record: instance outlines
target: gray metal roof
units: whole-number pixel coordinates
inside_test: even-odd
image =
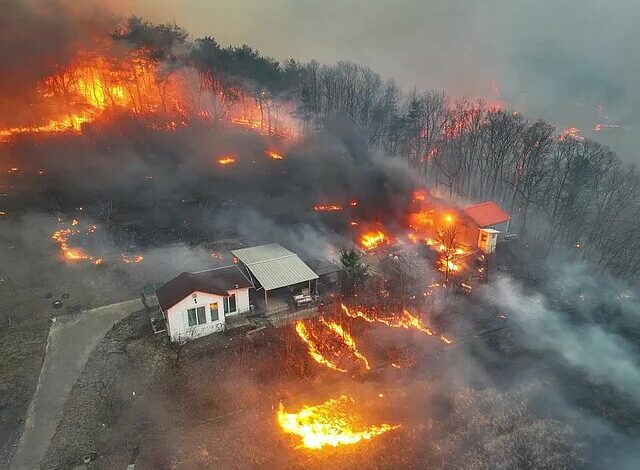
[[[286,249],[277,243],[269,244],[234,250],[230,251],[247,266],[252,264],[266,261],[270,261],[275,259],[292,256],[296,256],[294,253]]]
[[[278,244],[265,245],[235,250],[232,250],[232,254],[238,258],[249,270],[262,286],[266,290],[271,290],[319,278],[318,275],[296,255]]]
[[[331,261],[318,259],[308,260],[307,263],[310,266],[314,272],[320,276],[337,273],[341,271],[341,267]]]

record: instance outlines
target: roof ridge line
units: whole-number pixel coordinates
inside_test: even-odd
[[[299,257],[296,254],[291,252],[290,254],[273,258],[271,258],[263,260],[250,263],[246,263],[240,258],[239,258],[245,265],[250,266],[278,260],[293,257]]]
[[[189,274],[199,274],[211,271],[237,266],[234,264],[228,264],[230,265],[221,266],[208,269],[200,271],[186,273]]]

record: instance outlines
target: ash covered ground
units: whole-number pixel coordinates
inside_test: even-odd
[[[636,299],[625,284],[592,271],[577,259],[545,259],[541,248],[515,240],[502,245],[486,284],[476,284],[471,294],[436,292],[424,305],[427,323],[446,332],[455,342],[449,347],[419,332],[391,329],[342,316],[337,308],[326,314],[348,323],[353,336],[373,367],[371,372],[353,375],[330,371],[312,360],[291,325],[247,337],[221,336],[199,339],[177,354],[164,337],[153,334],[145,311],[117,323],[94,351],[72,391],[44,461],[45,469],[78,466],[83,456],[96,451],[95,467],[111,468],[126,464],[134,448],[139,448],[139,468],[256,468],[271,465],[293,468],[492,468],[497,461],[505,469],[530,461],[535,468],[632,468],[639,457],[632,446],[640,412],[634,391],[638,383]],[[34,188],[42,174],[10,173],[12,215],[3,219],[4,285],[8,287],[3,346],[13,359],[2,364],[10,384],[3,409],[12,411],[3,430],[14,443],[39,372],[50,320],[60,315],[78,315],[90,308],[136,297],[143,283],[163,281],[184,270],[194,271],[230,261],[218,257],[228,249],[276,240],[306,256],[337,257],[337,250],[354,242],[347,223],[361,211],[374,211],[380,218],[388,217],[410,197],[413,180],[402,166],[380,162],[374,153],[353,154],[353,146],[334,135],[289,146],[284,162],[265,160],[263,138],[233,133],[235,140],[256,142],[254,149],[239,153],[237,167],[220,169],[209,156],[193,174],[193,182],[206,186],[233,180],[221,199],[218,189],[196,201],[190,190],[171,198],[144,199],[147,185],[171,181],[170,172],[129,181],[127,196],[139,184],[140,198],[123,198],[111,188],[113,209],[105,223],[103,194],[107,187],[67,192],[55,186]],[[304,404],[318,404],[343,393],[356,398],[355,409],[373,422],[400,424],[401,428],[356,445],[316,451],[298,448],[299,442],[279,429],[274,415],[280,402],[293,411]],[[69,263],[51,234],[61,227],[81,229],[73,244],[103,262],[97,265],[87,259]],[[350,213],[317,213],[312,205],[358,198],[359,206]],[[337,174],[324,182],[312,177],[324,151],[333,159]],[[427,263],[418,275],[418,286],[442,279],[442,274]],[[126,172],[97,172],[106,184],[120,185],[130,177]],[[357,160],[364,169],[365,183],[342,177]],[[380,184],[385,196],[368,189],[369,180]],[[144,257],[140,263],[122,262],[123,255]],[[391,365],[400,355],[406,360],[399,370]],[[223,152],[207,146],[207,156]],[[62,300],[62,308],[53,308],[54,300]]]

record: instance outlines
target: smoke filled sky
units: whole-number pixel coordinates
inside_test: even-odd
[[[640,74],[639,40],[640,2],[633,0],[596,1],[592,0],[537,1],[515,0],[427,0],[380,1],[368,0],[336,0],[321,2],[306,0],[272,0],[268,2],[228,0],[207,1],[197,0],[139,0],[134,6],[130,1],[118,8],[122,14],[138,14],[157,22],[174,21],[186,28],[194,38],[210,34],[222,43],[236,45],[246,43],[277,59],[292,58],[332,63],[339,60],[349,60],[370,66],[388,78],[395,78],[405,89],[418,88],[443,89],[450,95],[506,99],[507,106],[547,120],[560,127],[580,126],[584,134],[612,146],[626,161],[640,161],[635,134],[640,124],[640,92],[636,84]],[[597,133],[591,130],[596,123],[610,126]]]

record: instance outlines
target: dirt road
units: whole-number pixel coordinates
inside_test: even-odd
[[[65,402],[72,387],[77,380],[91,352],[102,338],[116,322],[134,312],[145,308],[139,298],[97,308],[83,313],[78,316],[60,317],[52,324],[49,334],[46,355],[36,391],[32,399],[27,415],[24,432],[21,437],[11,466],[11,470],[30,470],[38,467],[57,428]]]

